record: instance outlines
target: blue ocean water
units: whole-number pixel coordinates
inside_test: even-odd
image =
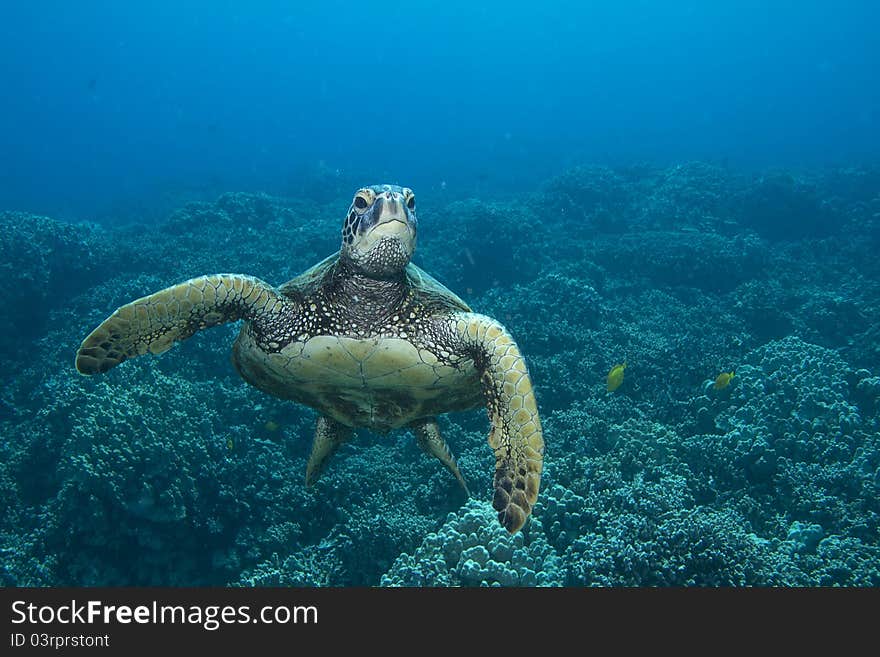
[[[112,213],[170,190],[289,191],[307,170],[321,166],[376,180],[399,180],[424,190],[445,181],[458,189],[482,180],[501,191],[517,190],[583,162],[613,165],[647,160],[667,163],[697,158],[750,166],[844,165],[872,159],[880,146],[876,122],[880,96],[874,77],[880,46],[869,28],[880,18],[874,2],[653,1],[520,3],[516,2],[331,2],[174,2],[160,0],[146,4],[90,2],[5,3],[0,11],[3,90],[0,185],[0,206],[87,219]]]
[[[880,585],[880,267],[880,87],[876,82],[880,5],[874,2],[649,1],[595,2],[172,2],[59,2],[5,3],[0,7],[0,251],[4,346],[0,346],[0,547],[3,585],[821,585]],[[506,325],[528,364],[546,445],[540,493],[526,528],[510,536],[498,523],[485,409],[440,416],[439,426],[472,493],[467,498],[446,468],[421,454],[411,431],[355,432],[311,489],[303,484],[317,413],[247,386],[228,360],[240,319],[195,335],[158,357],[133,358],[101,376],[80,377],[73,360],[82,340],[121,304],[200,275],[237,271],[278,286],[340,249],[340,233],[357,189],[379,182],[411,187],[418,199],[418,245],[412,260],[482,313]],[[623,379],[609,384],[609,372],[625,362]]]

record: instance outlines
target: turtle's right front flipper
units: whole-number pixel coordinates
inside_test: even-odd
[[[175,341],[184,340],[199,330],[240,319],[256,320],[281,311],[288,301],[279,295],[272,286],[253,277],[237,274],[219,274],[195,278],[136,300],[119,308],[90,334],[82,343],[76,355],[76,368],[81,374],[91,375],[105,372],[127,359],[147,353],[159,354],[169,349]]]
[[[500,523],[512,534],[521,529],[530,515],[538,497],[544,454],[544,440],[534,392],[524,358],[512,337],[502,325],[492,318],[473,313],[458,313],[453,319],[452,329],[458,337],[466,353],[470,354],[480,375],[488,412],[492,425],[488,439],[496,458],[493,506],[497,512]]]

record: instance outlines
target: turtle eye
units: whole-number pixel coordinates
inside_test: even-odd
[[[367,208],[369,204],[367,200],[364,196],[359,195],[354,198],[354,206],[359,210],[363,210]]]
[[[411,194],[406,201],[406,205],[410,210],[414,210],[415,208],[415,196]]]

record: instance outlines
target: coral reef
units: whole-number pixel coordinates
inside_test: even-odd
[[[114,248],[107,231],[99,226],[86,224],[72,225],[64,222],[20,212],[0,212],[0,294],[4,300],[5,310],[0,316],[0,328],[4,335],[19,335],[23,340],[32,341],[43,335],[50,310],[58,300],[86,291],[92,285],[129,264],[135,247]],[[10,357],[8,350],[0,350],[0,360]]]
[[[745,585],[880,586],[880,328],[880,285],[878,172],[869,168],[750,176],[701,162],[668,167],[577,167],[516,198],[445,198],[437,192],[422,201],[417,262],[465,298],[471,306],[506,323],[529,361],[547,442],[546,469],[535,514],[523,532],[511,537],[499,526],[489,503],[493,462],[485,410],[478,409],[439,420],[474,496],[468,501],[454,479],[403,430],[383,436],[360,432],[338,452],[313,490],[302,484],[316,416],[308,409],[269,397],[241,382],[228,359],[236,325],[206,330],[158,358],[135,359],[99,378],[79,377],[72,356],[85,334],[121,303],[190,276],[236,270],[280,284],[336,250],[347,198],[334,181],[326,193],[292,199],[229,192],[211,203],[189,203],[160,223],[145,225],[76,225],[20,213],[0,212],[0,289],[6,302],[0,395],[0,581],[1,585],[468,586]],[[626,360],[624,383],[612,393],[604,388],[609,368]],[[729,386],[717,391],[711,384],[721,371],[736,371]]]
[[[558,557],[543,535],[541,520],[532,519],[528,532],[511,536],[496,522],[496,514],[489,503],[471,499],[457,514],[451,513],[438,532],[428,534],[413,555],[401,554],[380,581],[383,586],[457,586],[468,585],[491,586],[557,586],[563,583]]]

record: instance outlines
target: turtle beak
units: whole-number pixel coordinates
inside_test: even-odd
[[[395,221],[408,225],[410,222],[407,209],[406,209],[402,195],[396,192],[388,192],[380,193],[374,202],[374,213],[377,215],[376,226]]]
[[[403,196],[397,192],[389,191],[376,196],[372,210],[373,224],[368,230],[373,239],[378,239],[384,236],[398,239],[410,244],[415,238],[416,228],[415,218],[410,210],[406,207]]]

